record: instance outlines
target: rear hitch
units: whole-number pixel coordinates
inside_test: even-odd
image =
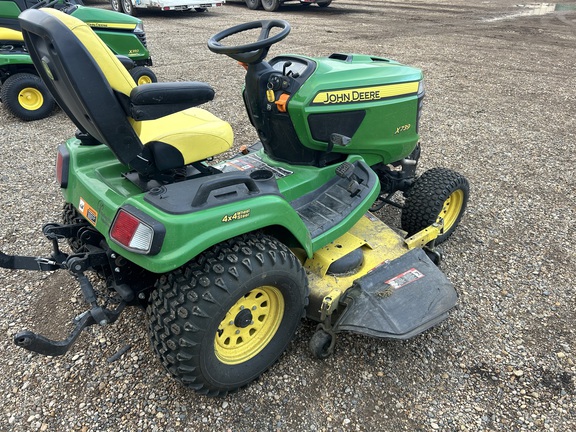
[[[56,341],[39,334],[27,330],[17,333],[14,337],[14,343],[18,346],[30,351],[49,356],[58,356],[67,353],[82,331],[87,327],[97,324],[103,326],[115,322],[129,302],[133,300],[134,294],[126,285],[114,285],[121,298],[115,309],[109,309],[100,305],[94,287],[84,272],[99,267],[109,265],[109,258],[105,250],[94,246],[87,246],[87,252],[68,255],[60,251],[57,240],[77,236],[83,228],[83,224],[64,225],[50,224],[43,227],[43,234],[52,242],[53,250],[50,258],[10,255],[0,252],[0,267],[11,269],[43,271],[52,271],[62,269],[68,270],[76,279],[79,283],[84,300],[91,308],[74,319],[75,327],[65,340]]]
[[[14,337],[14,343],[20,347],[44,355],[57,356],[67,353],[82,331],[87,327],[97,324],[103,326],[115,322],[133,296],[130,290],[119,290],[118,292],[122,295],[122,299],[116,308],[112,310],[98,304],[97,296],[91,282],[84,273],[85,267],[79,264],[81,260],[78,256],[74,255],[62,264],[62,268],[67,268],[75,277],[78,280],[84,300],[91,308],[74,319],[75,327],[66,339],[60,341],[56,341],[27,330],[17,333]],[[86,254],[85,261],[89,261],[90,254]],[[96,257],[95,262],[101,261]]]
[[[60,341],[56,341],[36,333],[27,330],[17,333],[14,337],[14,343],[21,348],[44,355],[51,356],[59,356],[67,353],[82,331],[87,327],[96,324],[101,315],[99,314],[98,318],[94,318],[94,310],[92,309],[83,313],[74,320],[76,323],[75,327],[66,339]],[[106,323],[114,323],[126,305],[123,301],[115,310],[101,309],[106,318]],[[98,324],[104,325],[101,320]]]

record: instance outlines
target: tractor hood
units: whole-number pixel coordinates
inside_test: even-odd
[[[77,6],[77,8],[71,15],[85,22],[93,28],[108,29],[134,30],[138,24],[141,24],[141,20],[137,18],[121,13],[114,11],[81,6]]]
[[[335,150],[344,153],[365,155],[371,164],[380,162],[389,163],[405,157],[413,151],[419,139],[417,126],[423,91],[421,70],[385,58],[355,54],[333,54],[329,57],[315,58],[296,56],[284,56],[272,61],[276,70],[282,70],[289,60],[292,74],[302,84],[288,101],[287,108],[300,142],[311,149],[325,151],[328,147],[330,133],[340,133],[350,138],[350,143]]]
[[[422,72],[418,69],[404,65],[389,59],[365,55],[353,54],[332,54],[331,56],[324,58],[309,59],[316,62],[317,66],[315,71],[306,83],[308,94],[314,92],[316,96],[318,92],[339,90],[344,88],[351,89],[410,82],[419,82],[422,78]],[[314,103],[320,102],[314,97]]]

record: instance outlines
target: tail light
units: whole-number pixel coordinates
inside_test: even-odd
[[[56,172],[56,178],[61,188],[67,188],[68,184],[69,168],[70,155],[67,148],[66,148],[65,144],[60,144],[57,149]]]
[[[114,220],[110,229],[110,238],[116,243],[128,250],[135,253],[151,255],[157,254],[161,249],[165,234],[165,227],[159,222],[132,206],[127,205],[119,210]]]

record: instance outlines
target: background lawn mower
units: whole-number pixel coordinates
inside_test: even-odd
[[[0,254],[0,266],[13,269],[68,270],[78,281],[89,310],[76,317],[74,329],[66,340],[55,341],[28,330],[14,335],[15,344],[30,351],[52,356],[65,354],[85,327],[114,323],[126,306],[139,305],[146,308],[151,345],[165,368],[175,379],[204,395],[223,395],[249,384],[275,363],[290,343],[304,315],[319,323],[310,343],[311,353],[323,359],[333,352],[338,332],[349,331],[378,337],[404,339],[418,334],[445,319],[457,300],[456,291],[437,266],[440,256],[435,246],[448,238],[459,224],[469,196],[468,180],[450,169],[437,168],[415,175],[420,152],[418,127],[424,94],[421,71],[384,58],[353,54],[335,54],[323,58],[283,55],[264,61],[270,47],[287,36],[291,27],[283,20],[258,21],[235,26],[210,38],[208,49],[241,62],[247,68],[243,96],[249,118],[261,140],[229,160],[211,164],[209,160],[232,147],[233,133],[227,122],[196,106],[214,98],[212,87],[200,82],[156,83],[140,87],[85,23],[53,9],[29,10],[20,15],[24,38],[43,81],[80,131],[57,149],[57,176],[65,201],[63,222],[45,225],[42,232],[53,244],[49,259]],[[402,207],[402,230],[390,228],[369,211],[388,203]],[[235,46],[223,45],[226,38],[255,30],[261,32],[256,42]],[[87,276],[91,272],[101,277],[103,289]],[[406,196],[403,206],[392,200],[396,192]],[[71,253],[62,251],[59,240],[67,240]]]
[[[74,1],[68,2],[25,0],[0,0],[0,99],[5,107],[14,115],[25,121],[37,120],[49,116],[52,112],[56,103],[39,77],[29,55],[22,36],[18,19],[19,15],[24,9],[51,6],[59,9],[87,23],[117,56],[124,56],[123,63],[138,84],[145,84],[158,81],[155,75],[148,66],[152,66],[152,60],[146,44],[146,37],[141,20],[111,11],[83,6]]]

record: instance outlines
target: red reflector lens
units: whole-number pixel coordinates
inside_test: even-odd
[[[62,155],[59,151],[57,155],[56,168],[56,174],[57,180],[59,184],[62,184],[62,177],[63,157]]]
[[[58,148],[56,164],[56,178],[61,188],[66,188],[68,185],[68,177],[70,156],[68,151],[64,145],[60,145]]]
[[[137,218],[121,209],[115,221],[110,234],[112,238],[124,246],[129,247],[132,239],[140,223],[140,222]]]

